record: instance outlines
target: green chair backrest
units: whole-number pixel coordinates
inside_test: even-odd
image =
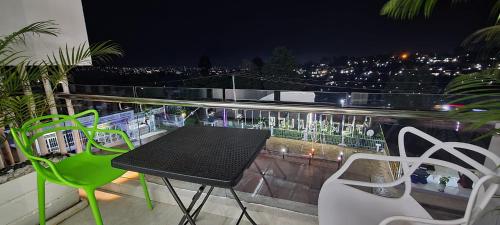
[[[58,131],[71,130],[77,130],[84,134],[88,140],[85,147],[85,151],[80,154],[91,154],[90,150],[93,144],[97,144],[94,140],[99,119],[98,111],[92,109],[73,115],[48,115],[35,118],[27,121],[19,128],[11,128],[11,133],[16,144],[16,145],[31,162],[36,171],[45,176],[51,174],[58,178],[61,182],[66,183],[65,179],[59,174],[54,165],[50,160],[35,155],[33,149],[36,139],[46,134]],[[94,119],[91,127],[85,127],[77,118],[83,117],[89,115],[93,115]],[[49,166],[48,167],[42,166],[41,161]],[[68,126],[66,122],[71,122],[73,126]]]

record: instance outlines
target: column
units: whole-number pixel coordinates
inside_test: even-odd
[[[47,100],[47,101],[49,105],[50,113],[54,115],[58,114],[58,113],[54,96],[53,90],[49,80],[47,74],[43,74],[42,80]],[[67,153],[66,145],[64,140],[64,136],[62,132],[63,131],[56,131],[56,137],[58,145],[59,151],[62,155]],[[61,126],[61,124],[57,124],[56,127]],[[55,118],[54,117],[53,121],[59,120]]]
[[[26,73],[26,69],[23,65],[23,67],[20,67],[20,71],[18,71],[20,75],[21,79],[25,81],[23,85],[23,89],[24,95],[29,96],[33,96],[32,90]],[[48,154],[48,150],[45,143],[45,138],[42,136],[36,140],[39,144],[38,152],[41,156],[42,155]],[[34,118],[36,115],[36,108],[35,103],[33,100],[29,102],[30,108],[29,110],[30,112],[30,118]],[[18,153],[18,157],[20,162],[24,162],[25,160],[24,156],[21,152],[17,151],[16,152]],[[41,130],[37,130],[36,132],[41,132]],[[17,124],[20,126],[23,124]]]
[[[83,149],[79,131],[75,130],[72,131],[76,150],[76,152],[79,153],[83,151]],[[64,76],[64,77],[61,83],[62,83],[63,93],[68,94],[70,94],[69,86],[68,84],[68,80],[66,76]],[[72,106],[72,101],[69,99],[67,99],[65,100],[68,113],[68,115],[73,115],[75,114],[73,104]]]
[[[15,162],[12,153],[12,151],[9,145],[7,140],[6,139],[2,142],[1,149],[3,153],[4,154],[0,154],[2,157],[2,159],[5,155],[4,161],[5,159],[5,163],[3,164],[7,164],[9,166],[13,165]],[[5,128],[3,127],[1,128],[0,129],[0,133],[1,135],[5,135]]]

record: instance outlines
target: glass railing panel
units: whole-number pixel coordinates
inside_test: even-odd
[[[274,96],[274,91],[270,90],[266,90],[244,89],[236,89],[234,92],[233,89],[225,89],[225,99],[229,101],[229,100],[234,102],[235,96],[237,101],[274,101],[275,97]]]
[[[449,111],[461,107],[465,104],[470,103],[470,100],[460,100],[463,98],[468,96],[466,95],[456,95],[434,94],[406,93],[375,93],[353,92],[348,96],[348,106],[355,107],[383,108],[392,109],[416,110],[435,111]],[[498,96],[484,96],[479,100],[498,99]]]
[[[348,93],[344,92],[314,92],[314,102],[317,103],[334,105],[340,107],[342,107],[349,106],[348,97]]]
[[[443,141],[456,141],[475,144],[487,149],[491,138],[475,139],[488,131],[491,125],[475,130],[466,129],[468,123],[445,119],[415,118],[400,118],[396,116],[373,117],[361,115],[309,112],[266,110],[247,109],[241,108],[236,109],[217,107],[184,107],[173,105],[140,105],[74,100],[75,111],[82,111],[89,108],[97,109],[108,127],[125,130],[137,147],[183,126],[214,126],[231,128],[260,129],[269,129],[273,136],[266,142],[266,147],[257,158],[257,164],[266,174],[269,186],[263,184],[256,166],[252,165],[245,173],[241,183],[236,189],[244,193],[243,198],[247,201],[290,209],[300,204],[302,212],[314,211],[321,185],[332,174],[352,155],[358,152],[398,156],[398,131],[405,126],[413,126]],[[347,176],[364,181],[392,181],[402,174],[398,163],[360,162]],[[420,156],[430,145],[410,134],[407,150],[409,156]],[[450,176],[457,180],[461,179],[458,174],[440,168],[436,168],[429,173],[435,178],[429,180],[429,186],[415,183],[415,187],[430,190],[439,185],[432,183],[440,176]],[[465,198],[471,189],[460,187],[456,182],[448,186],[449,193]],[[335,102],[346,97],[344,104],[352,104],[346,93],[334,93],[328,101]],[[436,157],[468,167],[449,154],[439,153]],[[483,164],[485,158],[471,154],[472,158]],[[188,184],[176,183],[177,187],[192,188]],[[396,188],[387,193],[400,193],[401,189]],[[162,184],[160,180],[150,177],[150,181]],[[247,99],[262,99],[253,92],[254,96]],[[131,115],[125,120],[119,115]],[[371,189],[366,191],[379,193],[377,189]],[[269,198],[277,198],[281,201],[270,201]],[[226,99],[231,92],[225,92]],[[263,92],[255,92],[264,96]],[[430,193],[440,193],[436,190]]]
[[[216,100],[218,101],[223,99],[222,89],[213,88],[183,88],[161,87],[145,87],[137,86],[135,88],[137,97],[146,98],[170,99],[177,100]]]
[[[125,97],[148,98],[170,100],[192,100],[225,101],[229,102],[233,101],[240,102],[245,102],[249,101],[258,102],[267,102],[298,103],[331,105],[337,107],[368,108],[394,109],[398,110],[419,111],[449,111],[463,106],[472,100],[458,100],[468,95],[420,94],[422,93],[386,93],[348,92],[295,91],[256,90],[252,89],[234,89],[210,88],[195,88],[161,87],[125,86],[95,85],[84,85],[72,84],[69,91],[74,94],[103,95]],[[486,96],[480,100],[498,99],[498,96]],[[477,109],[478,112],[484,109]]]
[[[101,85],[87,85],[71,84],[69,85],[70,89],[70,92],[73,93],[83,94],[96,95],[117,96],[130,97],[134,97],[135,95],[135,88],[132,86],[123,86]]]
[[[348,94],[344,92],[323,92],[301,91],[285,91],[265,90],[243,89],[225,89],[225,94],[226,100],[234,100],[235,96],[237,101],[261,101],[270,102],[277,101],[281,102],[298,103],[317,103],[337,105],[346,104]]]

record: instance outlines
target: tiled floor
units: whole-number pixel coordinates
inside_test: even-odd
[[[128,196],[122,196],[98,191],[97,196],[104,224],[115,225],[115,224],[124,225],[164,225],[177,224],[182,216],[182,212],[176,205],[154,202],[154,210],[149,210],[144,200],[145,199]],[[259,224],[307,225],[314,225],[318,224],[317,217],[273,208],[273,212],[259,212],[251,211],[249,212],[253,219]],[[235,206],[231,207],[232,210],[225,210],[221,213],[217,214],[202,212],[197,219],[197,224],[222,225],[236,224],[239,212]],[[90,208],[88,207],[62,222],[61,225],[72,225],[76,224],[83,225],[94,225],[94,220]],[[208,205],[203,208],[211,212],[217,212],[217,210],[210,209],[209,207],[218,207],[213,205]],[[244,218],[240,224],[246,225],[251,224]],[[275,211],[279,210],[279,214]]]

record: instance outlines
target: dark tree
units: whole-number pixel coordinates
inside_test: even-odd
[[[331,57],[323,57],[320,59],[320,63],[322,64],[331,65],[333,60]]]
[[[200,70],[200,74],[204,76],[208,76],[210,72],[211,67],[212,67],[209,57],[205,55],[202,55],[199,60],[198,67]]]
[[[347,56],[339,56],[334,58],[332,64],[335,66],[339,66],[347,64],[348,58]]]
[[[305,68],[308,68],[309,69],[313,67],[316,63],[310,60],[306,62],[303,64],[304,69]]]
[[[262,72],[263,66],[264,66],[264,62],[261,57],[256,57],[252,59],[252,67],[251,69],[259,74],[263,73]]]
[[[280,77],[284,78],[289,77],[296,77],[298,74],[294,70],[297,66],[296,60],[291,51],[284,47],[276,47],[273,51],[271,58],[267,64],[263,68],[263,73],[268,77]]]
[[[251,61],[247,59],[243,59],[241,64],[240,67],[243,71],[244,70],[250,71],[252,69],[252,65],[253,66]]]

